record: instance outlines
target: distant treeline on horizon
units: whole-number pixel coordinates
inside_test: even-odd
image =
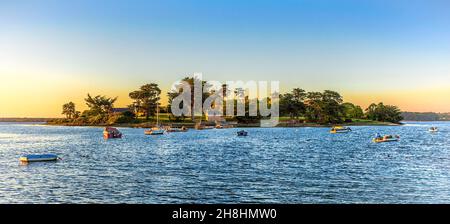
[[[402,115],[404,119],[404,121],[450,121],[450,113],[445,113],[425,112],[403,112]]]
[[[51,120],[55,118],[0,118],[0,122],[46,122]]]
[[[450,121],[450,113],[446,113],[424,112],[402,112],[402,115],[404,119],[404,121]],[[0,118],[0,122],[46,122],[54,119],[56,118]]]

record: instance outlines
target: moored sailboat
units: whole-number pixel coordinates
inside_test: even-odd
[[[144,131],[144,134],[147,135],[162,135],[164,134],[166,130],[162,128],[160,124],[159,123],[159,105],[157,105],[157,119],[156,126],[150,129]]]

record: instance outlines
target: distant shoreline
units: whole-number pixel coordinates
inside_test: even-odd
[[[114,124],[110,125],[104,124],[100,124],[96,125],[92,124],[83,124],[61,123],[52,123],[50,122],[56,118],[0,118],[0,123],[16,122],[21,123],[42,123],[43,125],[56,126],[81,127],[101,127],[112,126],[116,127],[139,128],[152,128],[155,124],[151,122],[143,123],[134,123]],[[403,123],[398,124],[387,122],[366,121],[360,122],[357,121],[355,122],[339,124],[327,124],[305,123],[297,123],[293,124],[285,122],[280,122],[276,127],[294,128],[301,127],[318,127],[347,126],[401,126],[405,124]],[[188,128],[194,128],[195,124],[193,123],[186,123],[169,122],[165,123],[162,123],[162,125],[167,126],[173,126],[178,127],[184,126]],[[235,128],[255,128],[260,127],[260,123],[252,123],[246,124],[243,123],[239,124],[235,124]],[[424,123],[429,122],[450,122],[450,121],[423,121],[409,120],[405,120],[401,122],[420,122]]]
[[[293,124],[285,122],[281,122],[273,128],[290,128],[311,127],[315,127],[320,128],[338,126],[400,126],[404,124],[400,123],[401,124],[386,122],[367,121],[362,122],[355,122],[339,124],[327,124],[305,123],[297,123]],[[90,124],[80,125],[82,124],[62,123],[52,123],[46,122],[45,125],[54,126],[82,127],[105,127],[109,126],[131,128],[150,128],[155,126],[155,123],[137,123],[139,124],[134,123],[114,124],[110,125],[106,124],[100,124],[96,125]],[[184,126],[191,129],[195,127],[195,123],[179,123],[174,122],[170,123],[163,123],[160,125],[167,126],[179,127]],[[234,125],[235,128],[257,128],[261,127],[259,123],[239,123]]]
[[[55,119],[56,118],[0,118],[0,122],[48,122]]]

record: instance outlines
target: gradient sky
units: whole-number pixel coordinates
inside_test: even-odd
[[[0,117],[60,117],[62,103],[73,101],[79,106],[79,110],[85,109],[83,99],[87,93],[120,97],[117,106],[129,105],[128,93],[146,82],[158,82],[165,91],[175,81],[193,72],[202,72],[206,80],[280,80],[282,92],[297,86],[313,92],[330,89],[341,92],[346,100],[366,107],[369,103],[381,101],[399,106],[405,111],[425,111],[450,112],[450,2],[445,0],[348,0],[334,1],[328,0],[292,1],[184,0],[146,1],[82,0],[68,1],[46,0],[1,0],[0,5]]]

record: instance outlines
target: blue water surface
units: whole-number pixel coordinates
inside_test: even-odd
[[[401,126],[352,127],[353,132],[346,134],[329,134],[329,128],[248,128],[248,137],[237,137],[236,132],[240,129],[194,130],[184,133],[171,133],[161,136],[144,136],[143,129],[121,128],[125,136],[121,139],[103,140],[101,127],[62,127],[20,123],[0,123],[0,203],[223,203],[450,203],[450,123],[443,122],[427,123],[411,122]],[[61,161],[23,165],[19,163],[19,155],[32,153],[54,153],[62,157]],[[377,134],[397,134],[402,137],[399,142],[376,144],[370,141]],[[430,126],[438,126],[441,132],[433,133],[427,132]]]

